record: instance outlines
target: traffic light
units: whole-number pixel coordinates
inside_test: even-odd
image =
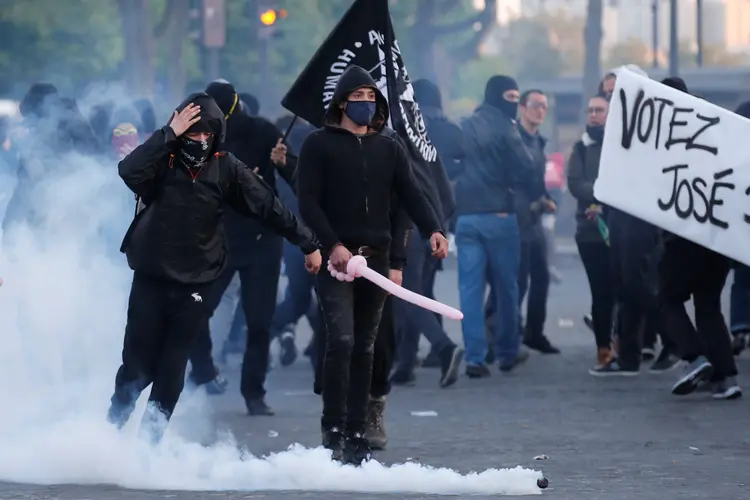
[[[261,25],[261,33],[266,37],[275,35],[275,29],[279,21],[288,17],[288,10],[281,8],[281,9],[268,5],[264,5],[259,9],[258,16]]]

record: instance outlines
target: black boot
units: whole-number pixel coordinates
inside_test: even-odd
[[[332,460],[342,462],[344,457],[344,450],[346,443],[344,435],[339,428],[334,427],[328,430],[323,430],[322,446],[326,449],[331,451],[332,455]]]
[[[362,463],[371,460],[372,452],[368,441],[364,434],[358,433],[353,433],[347,436],[344,451],[344,463],[356,466],[360,466]]]

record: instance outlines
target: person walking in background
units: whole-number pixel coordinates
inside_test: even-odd
[[[606,365],[613,358],[612,343],[613,316],[615,299],[612,278],[609,241],[605,240],[600,230],[600,220],[606,220],[608,208],[595,199],[593,187],[598,175],[605,125],[609,107],[606,97],[599,95],[589,98],[588,105],[586,130],[580,141],[574,144],[568,163],[567,184],[571,194],[577,201],[575,241],[589,282],[592,304],[591,311],[592,323],[597,349],[597,360],[595,365],[597,369]]]
[[[526,150],[515,119],[520,95],[516,81],[508,76],[499,75],[491,77],[486,85],[483,103],[462,123],[465,157],[455,185],[458,217],[456,225],[460,302],[464,316],[462,326],[466,355],[466,374],[471,378],[488,377],[490,373],[486,360],[488,344],[485,332],[485,294],[488,277],[493,288],[499,321],[495,332],[496,352],[502,371],[509,371],[528,358],[528,351],[520,355],[518,278],[520,263],[520,233],[516,210],[515,194],[527,180],[522,176],[533,171],[533,163]],[[519,162],[526,162],[520,169]]]

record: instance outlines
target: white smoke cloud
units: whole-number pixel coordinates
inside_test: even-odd
[[[130,423],[120,433],[106,422],[106,414],[120,357],[131,273],[117,249],[133,212],[133,200],[118,177],[115,162],[79,157],[60,158],[54,167],[56,174],[45,179],[38,188],[34,202],[45,222],[45,236],[35,238],[27,228],[16,232],[9,248],[0,251],[0,276],[5,280],[0,290],[0,333],[3,337],[0,352],[0,481],[42,484],[110,484],[128,488],[180,490],[299,490],[379,492],[411,492],[429,494],[540,494],[536,481],[542,474],[529,469],[495,470],[466,475],[411,463],[387,467],[373,461],[359,469],[334,464],[323,449],[308,450],[298,446],[260,459],[239,448],[230,435],[221,436],[211,447],[193,442],[194,435],[212,426],[208,399],[197,394],[179,402],[173,423],[160,446],[153,448],[138,438],[138,426],[144,405],[143,396]],[[192,438],[179,432],[191,428]]]

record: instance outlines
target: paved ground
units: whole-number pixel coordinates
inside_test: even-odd
[[[494,373],[490,379],[475,381],[462,378],[456,386],[447,390],[437,389],[437,372],[421,369],[417,387],[396,389],[389,399],[388,425],[391,441],[389,450],[377,456],[384,463],[398,463],[410,458],[426,464],[449,467],[463,473],[519,465],[542,470],[551,482],[544,495],[563,500],[633,500],[692,499],[731,500],[750,497],[746,483],[750,461],[750,432],[747,425],[750,405],[747,401],[713,402],[704,395],[677,400],[668,391],[675,374],[657,376],[644,372],[639,378],[623,380],[598,380],[586,374],[593,360],[592,338],[579,319],[590,303],[581,266],[575,258],[566,254],[559,259],[565,282],[553,288],[547,333],[564,351],[560,357],[535,356],[513,375]],[[279,413],[273,418],[249,418],[242,415],[235,374],[231,393],[215,400],[220,425],[229,425],[239,441],[257,455],[282,450],[292,443],[317,445],[319,400],[310,394],[311,373],[304,359],[289,369],[274,369],[269,381],[269,402]],[[234,492],[206,493],[137,491],[108,487],[47,487],[0,484],[0,499],[135,499],[178,498],[187,500],[236,498],[249,499],[317,499],[436,498],[428,495],[339,493],[270,492],[266,493]],[[438,298],[456,304],[455,271],[447,270],[440,279]],[[437,417],[414,417],[411,411],[437,411]],[[448,324],[452,335],[458,338],[458,324]],[[748,361],[742,361],[740,369],[748,373]],[[547,455],[546,461],[533,460],[538,455]],[[740,378],[750,388],[750,377]]]

